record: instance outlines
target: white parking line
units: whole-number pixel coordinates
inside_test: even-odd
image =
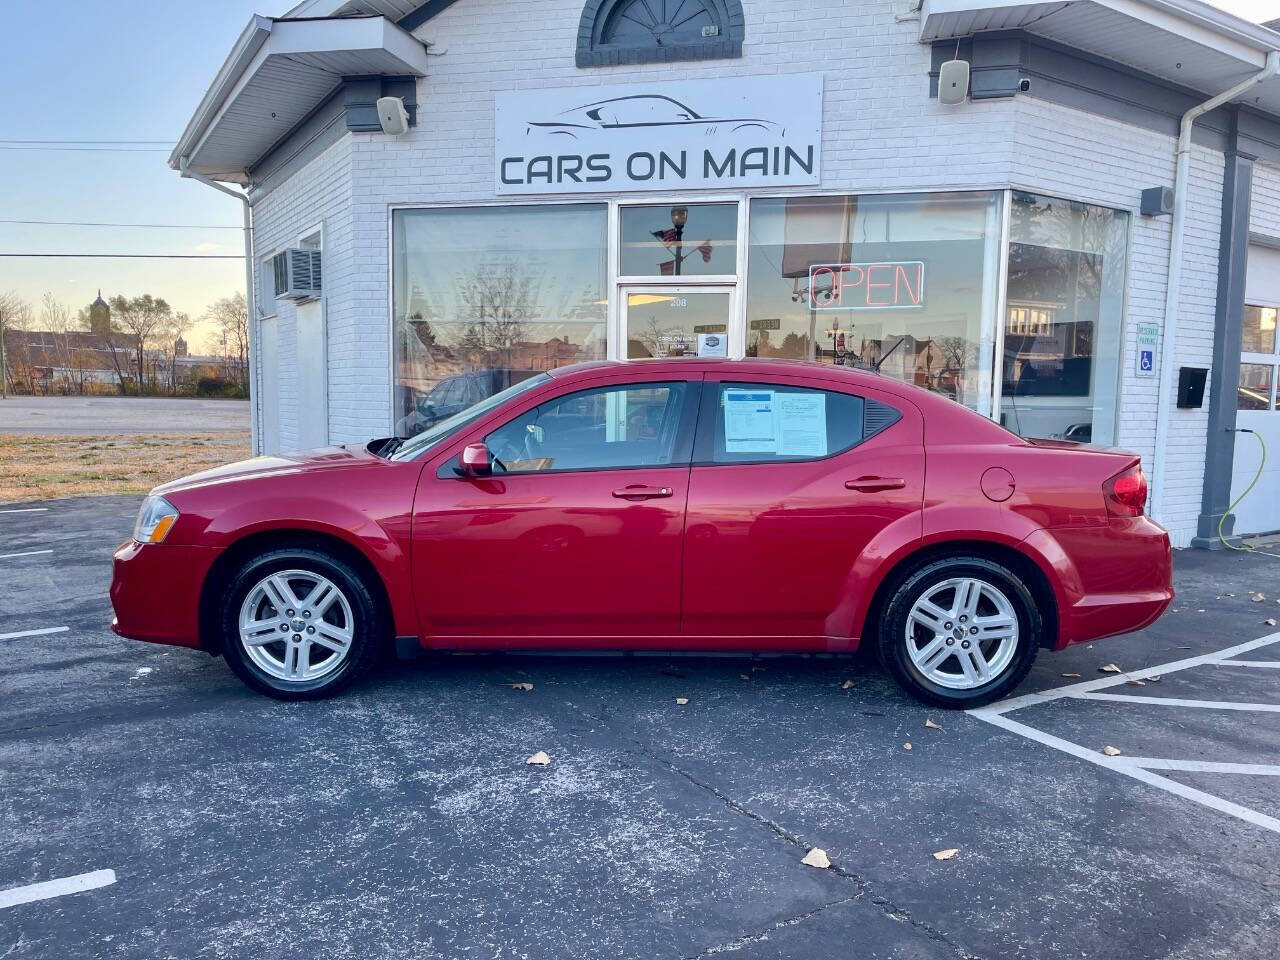
[[[1095,692],[1133,680],[1160,676],[1200,666],[1252,662],[1232,661],[1233,657],[1280,641],[1280,632],[1218,651],[1166,664],[1108,676],[1011,699],[968,711],[971,716],[1036,742],[1276,833],[1280,835],[1280,820],[1160,775],[1153,770],[1280,776],[1280,765],[1223,763],[1157,758],[1107,756],[1096,749],[1082,746],[1015,720],[1006,715],[1013,711],[1063,698],[1114,702],[1156,703],[1169,706],[1182,707],[1280,712],[1280,705],[1210,701],[1103,693]]]
[[[7,640],[35,636],[39,636],[66,632],[70,629],[67,625],[58,627],[44,628],[32,630],[22,631],[12,633],[0,634],[0,640]]]
[[[1193,708],[1261,712],[1280,712],[1280,704],[1272,704],[1173,698],[1102,693],[1083,693],[1073,695],[1073,699],[1118,702],[1124,703],[1129,702]]]
[[[1265,669],[1280,669],[1280,661],[1255,661],[1233,660],[1216,661],[1216,665],[1227,666],[1235,666]]]
[[[21,552],[6,554],[0,554],[0,560],[47,554],[50,554],[54,551],[51,549],[38,550]]]
[[[113,870],[102,869],[70,877],[42,882],[0,891],[0,909],[17,905],[95,889],[111,885],[116,882],[116,876]]]
[[[46,512],[50,508],[18,508],[16,509],[0,509],[0,513],[6,514],[17,513]]]

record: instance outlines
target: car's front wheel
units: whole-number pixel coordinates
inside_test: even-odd
[[[275,549],[250,559],[237,571],[225,593],[222,607],[223,653],[229,665],[248,686],[278,699],[317,699],[333,695],[366,673],[376,661],[380,627],[377,604],[362,575],[345,561],[318,549],[300,547]]]
[[[974,708],[1003,697],[1022,681],[1030,669],[1040,645],[1043,624],[1035,602],[1025,583],[1009,568],[983,557],[953,557],[932,562],[903,579],[887,605],[879,639],[881,660],[897,680],[917,698],[934,705],[956,709]]]

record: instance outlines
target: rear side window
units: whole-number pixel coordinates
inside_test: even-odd
[[[484,438],[495,461],[495,471],[512,473],[625,468],[670,464],[682,458],[677,447],[688,384],[684,382],[655,382],[587,390],[556,398],[521,415]],[[688,461],[687,441],[682,459]]]
[[[815,460],[843,452],[896,421],[900,415],[892,407],[851,394],[779,384],[749,383],[721,383],[706,390],[696,458],[699,463],[752,463]]]

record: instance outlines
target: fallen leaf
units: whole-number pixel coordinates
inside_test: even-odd
[[[680,697],[675,700],[677,705],[683,706],[689,704],[689,699],[684,697]]]
[[[1192,645],[1179,645],[1174,648],[1177,649],[1192,649]]]
[[[902,745],[904,750],[909,751],[912,749],[912,745],[910,742],[906,742]]]
[[[1251,596],[1251,601],[1257,603],[1263,602],[1267,599],[1265,595],[1261,593],[1256,593]]]
[[[944,728],[933,721],[927,718],[925,722],[925,727],[931,729],[942,731]]]
[[[1126,681],[1126,684],[1133,685],[1138,685],[1140,686],[1145,685],[1145,681],[1137,679],[1130,679]]]
[[[1114,673],[1119,673],[1124,672],[1118,666],[1113,663],[1109,663],[1099,668],[1099,672]]]
[[[842,690],[847,690],[852,688],[855,686],[854,681],[850,680],[845,680],[841,687]]]
[[[943,861],[953,859],[959,852],[959,848],[948,848],[936,852],[932,854],[933,858],[938,861]]]
[[[533,688],[533,684],[529,682],[518,682],[510,685],[512,689],[527,691],[531,691]]]
[[[526,759],[526,764],[538,765],[543,766],[547,765],[551,762],[549,756],[543,751],[539,751]]]
[[[740,674],[740,679],[744,680],[745,681],[749,681],[751,678],[746,674]]]
[[[752,666],[751,668],[752,672],[764,672],[767,668],[763,666]]]
[[[1161,681],[1161,675],[1154,675],[1146,678],[1147,683],[1157,683]]]
[[[1204,608],[1201,608],[1197,610],[1197,613],[1204,613],[1206,612]]]
[[[1263,621],[1264,625],[1272,626],[1276,626],[1278,621],[1274,618],[1268,618]]]
[[[1120,755],[1121,751],[1115,747],[1110,745],[1108,745],[1103,748],[1103,752],[1106,756],[1113,757]]]
[[[1064,673],[1060,675],[1065,678],[1081,678],[1083,674],[1077,673]]]
[[[801,862],[806,865],[821,869],[826,869],[830,867],[831,863],[826,853],[823,849],[815,847],[809,850]]]

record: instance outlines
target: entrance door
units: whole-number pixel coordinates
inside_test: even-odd
[[[298,448],[303,450],[326,446],[328,442],[327,399],[327,355],[323,300],[300,302],[296,310],[296,323],[298,379],[297,390]]]
[[[1266,533],[1280,530],[1280,407],[1277,396],[1277,374],[1280,370],[1280,338],[1277,334],[1277,319],[1280,314],[1280,251],[1255,246],[1250,249],[1246,286],[1246,305],[1242,328],[1242,349],[1239,383],[1236,393],[1237,427],[1254,431],[1254,435],[1236,434],[1232,479],[1232,501],[1241,496],[1258,474],[1263,441],[1269,454],[1263,471],[1256,484],[1235,510],[1234,532],[1238,534]]]
[[[742,345],[730,341],[733,326],[735,289],[731,286],[624,286],[621,291],[622,321],[626,359],[689,357],[725,357],[741,355]]]

